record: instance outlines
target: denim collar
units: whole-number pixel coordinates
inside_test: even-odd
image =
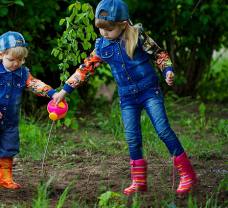
[[[105,38],[103,38],[102,47],[103,48],[109,46],[111,44],[116,42],[116,40],[109,40]]]
[[[12,73],[20,77],[22,77],[22,67],[19,68],[14,71],[12,71]],[[0,74],[7,73],[9,73],[4,67],[2,63],[0,63]]]
[[[114,43],[120,42],[122,45],[122,40],[118,38],[119,39],[111,40],[110,40],[103,38],[103,40],[101,48],[104,48]]]

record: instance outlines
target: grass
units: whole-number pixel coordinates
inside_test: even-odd
[[[20,156],[23,158],[33,158],[31,159],[36,160],[40,159],[42,153],[45,146],[45,142],[47,137],[46,135],[47,129],[44,125],[39,126],[36,122],[35,119],[31,118],[28,119],[23,117],[21,120],[19,131],[20,131],[21,142],[21,146],[23,146],[20,151]]]
[[[74,162],[70,163],[73,156],[77,161],[77,153],[81,151],[86,151],[86,154],[92,154],[99,153],[100,157],[99,160],[104,162],[106,158],[121,155],[127,157],[128,153],[128,148],[124,138],[121,116],[120,117],[118,102],[114,102],[111,107],[107,105],[103,109],[97,108],[93,109],[90,115],[82,118],[78,117],[79,127],[77,130],[72,130],[64,131],[55,124],[48,149],[50,153],[46,156],[55,160],[48,160],[50,165],[65,169],[70,168],[75,166]],[[227,108],[220,109],[220,107],[215,105],[211,108],[209,105],[197,100],[192,101],[190,98],[178,99],[171,96],[166,101],[166,108],[171,125],[175,131],[189,155],[204,161],[210,159],[222,157],[227,147],[227,143],[228,131],[227,127],[228,122],[222,115],[227,112]],[[28,160],[41,160],[47,140],[47,136],[51,125],[50,121],[37,122],[35,118],[28,118],[22,117],[20,126],[21,140],[21,147],[20,158]],[[144,147],[144,153],[147,158],[152,153],[161,158],[167,159],[170,157],[166,148],[157,136],[146,113],[144,111],[141,117]],[[107,208],[115,208],[127,207],[128,200],[122,194],[110,191],[111,187],[107,184],[101,182],[99,189],[99,195],[96,202],[94,202],[94,207]],[[32,208],[43,207],[50,207],[50,201],[51,179],[45,183],[41,184],[37,187],[37,195],[33,198]],[[218,200],[218,196],[219,190],[215,188],[215,192],[207,196],[206,204],[200,205],[194,197],[190,196],[187,203],[188,208],[199,208],[203,207],[212,208],[217,208],[221,207]],[[174,200],[175,197],[169,189],[164,192],[164,199],[160,200],[158,195],[159,191],[154,189],[152,198],[154,202],[154,207],[161,207],[174,208],[178,207]],[[70,188],[68,186],[59,197],[55,207],[59,208],[64,207],[64,204],[70,192]],[[92,207],[87,202],[75,198],[72,206],[81,208]],[[138,196],[132,198],[131,207],[137,208],[141,207],[144,199]],[[227,183],[227,179],[225,179],[216,187],[224,190]],[[153,184],[155,179],[148,177],[149,184]],[[14,205],[14,208],[23,208],[26,206],[20,205]],[[159,180],[163,181],[163,175],[161,172]],[[67,161],[64,166],[62,167],[63,161]],[[5,208],[5,205],[0,205],[0,208]],[[87,158],[84,158],[85,163]],[[172,168],[170,163],[170,169]]]
[[[166,107],[169,119],[171,124],[186,150],[195,156],[200,158],[204,157],[209,157],[216,154],[218,157],[222,154],[221,151],[227,143],[228,131],[228,120],[221,118],[210,117],[210,112],[207,108],[205,104],[199,101],[191,101],[190,98],[186,98],[177,100],[171,99],[167,100]],[[147,156],[149,152],[154,151],[162,157],[164,156],[167,157],[168,155],[167,149],[158,137],[148,117],[144,111],[141,118],[142,125],[142,129],[144,141],[144,151]],[[124,140],[124,132],[121,119],[119,106],[115,102],[112,107],[111,113],[108,120],[102,121],[104,120],[102,113],[97,114],[96,120],[97,118],[96,124],[103,130],[107,132],[111,132],[117,140]],[[180,110],[176,114],[176,109],[177,105]],[[184,107],[180,106],[179,103],[183,103]],[[228,109],[224,109],[224,113],[228,111]],[[178,125],[178,130],[174,129]],[[218,112],[221,109],[217,109]],[[192,112],[193,109],[196,112]]]

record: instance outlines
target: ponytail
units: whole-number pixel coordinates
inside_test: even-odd
[[[134,52],[138,42],[138,38],[139,34],[138,28],[135,27],[129,24],[128,24],[123,34],[123,39],[125,42],[126,53],[127,53],[130,58],[133,58]]]

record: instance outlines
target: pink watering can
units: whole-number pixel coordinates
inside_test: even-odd
[[[49,113],[49,118],[54,121],[59,120],[59,119],[64,118],[68,110],[68,105],[65,100],[63,100],[56,105],[52,99],[48,104],[47,106],[47,110]]]

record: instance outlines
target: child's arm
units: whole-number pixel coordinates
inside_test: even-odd
[[[145,33],[141,30],[139,36],[141,43],[142,41],[142,46],[144,50],[145,51],[152,56],[152,58],[159,69],[162,73],[168,85],[172,85],[174,80],[174,76],[173,67],[172,63],[167,51],[166,51],[159,47],[155,41]]]
[[[0,119],[2,119],[2,113],[0,111]]]
[[[44,96],[52,98],[53,94],[57,93],[56,92],[52,87],[46,84],[40,80],[32,76],[30,72],[28,72],[28,78],[26,82],[27,89],[28,87],[30,91],[31,89],[31,91],[39,96]]]
[[[83,84],[88,80],[90,76],[94,74],[94,69],[100,65],[102,61],[96,54],[94,50],[90,55],[91,56],[87,57],[84,61],[84,64],[80,65],[80,67],[76,69],[76,70],[73,75],[70,76],[70,77],[65,83],[62,90],[58,93],[56,93],[53,97],[55,103],[59,103],[65,96],[68,92],[69,95],[75,88],[77,88]]]

